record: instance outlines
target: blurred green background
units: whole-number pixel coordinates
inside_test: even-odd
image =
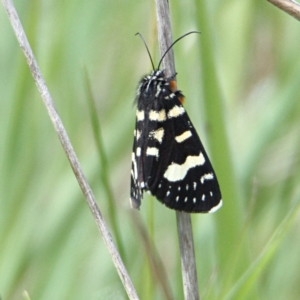
[[[299,230],[300,166],[299,161],[300,139],[300,103],[299,99],[300,61],[300,23],[265,1],[175,1],[170,2],[174,39],[191,30],[199,30],[203,34],[186,37],[174,47],[178,85],[186,97],[185,106],[209,153],[219,179],[224,198],[224,206],[214,215],[192,215],[200,292],[203,299],[298,299],[300,292],[300,249]],[[138,80],[152,69],[143,42],[133,35],[138,31],[144,35],[156,63],[159,59],[154,1],[56,1],[23,1],[14,2],[49,89],[103,214],[121,250],[126,266],[141,299],[167,299],[166,290],[175,299],[183,299],[175,213],[147,195],[139,212],[130,210],[128,199],[135,110],[133,103]],[[34,83],[2,5],[0,12],[0,299],[127,299],[110,257],[72,172]],[[91,120],[97,115],[99,119],[107,164],[101,163]],[[84,75],[86,67],[96,108],[91,115]],[[154,257],[159,267],[160,279],[150,266],[147,257]],[[150,249],[140,231],[146,231],[156,250]],[[109,196],[107,178],[114,198],[114,206]]]

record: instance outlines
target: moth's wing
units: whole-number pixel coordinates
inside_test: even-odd
[[[141,150],[143,146],[142,139],[141,135],[144,130],[143,123],[138,120],[138,109],[137,111],[136,126],[134,132],[134,140],[132,154],[131,180],[130,198],[131,206],[138,209],[140,207],[143,194],[144,173],[143,172],[143,161],[141,157]]]
[[[158,141],[152,146],[158,149],[157,157],[152,156],[150,161],[149,156],[145,155],[144,160],[144,170],[146,185],[150,192],[160,201],[168,207],[173,209],[188,212],[212,212],[218,209],[222,204],[221,195],[217,178],[209,159],[199,137],[178,97],[177,96],[165,103],[166,120],[158,123],[158,126],[164,130],[164,135],[161,143]]]
[[[153,105],[150,109],[143,105],[138,106],[137,111],[136,126],[134,132],[134,141],[132,155],[131,182],[131,194],[130,198],[131,202],[131,206],[135,208],[139,208],[143,195],[143,190],[149,190],[147,184],[147,179],[148,179],[154,163],[157,159],[153,153],[155,145],[155,141],[153,139],[151,134],[157,129],[158,123],[150,120],[149,117],[149,113],[158,107],[158,101],[150,101]],[[144,99],[139,100],[140,105],[145,103]]]

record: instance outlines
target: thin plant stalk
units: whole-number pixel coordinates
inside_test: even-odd
[[[93,193],[87,181],[63,124],[57,112],[52,98],[33,53],[13,3],[11,0],[3,0],[3,4],[20,46],[24,54],[35,82],[40,93],[49,115],[72,168],[76,178],[86,199],[94,219],[107,247],[122,282],[129,298],[135,300],[139,299],[131,280],[120,256],[104,219],[97,204]]]
[[[191,222],[191,218],[189,214],[182,212],[176,212],[178,234],[180,247],[181,261],[184,296],[185,300],[196,300],[200,299],[197,280],[196,262],[195,261],[194,246]],[[156,0],[157,26],[160,51],[162,56],[172,43],[172,33],[168,1],[164,0]],[[166,55],[162,63],[163,68],[167,77],[173,76],[175,73],[175,66],[173,50],[171,49]]]

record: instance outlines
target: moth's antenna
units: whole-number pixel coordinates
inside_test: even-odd
[[[157,70],[158,69],[159,69],[162,62],[162,61],[170,49],[180,40],[188,35],[193,33],[197,33],[199,34],[202,32],[195,31],[191,31],[183,35],[177,39],[170,45],[161,58],[159,62]]]
[[[154,71],[155,69],[154,64],[149,50],[145,40],[142,35],[143,34],[140,34],[139,32],[134,35],[139,35],[143,42],[145,46],[147,51],[150,58],[153,69]]]

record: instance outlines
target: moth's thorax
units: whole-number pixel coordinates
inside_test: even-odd
[[[140,82],[137,92],[137,102],[138,106],[142,105],[143,106],[152,106],[154,102],[164,102],[174,98],[175,95],[182,96],[182,94],[177,90],[176,81],[172,78],[166,78],[163,70],[153,70],[150,74],[143,77]]]

